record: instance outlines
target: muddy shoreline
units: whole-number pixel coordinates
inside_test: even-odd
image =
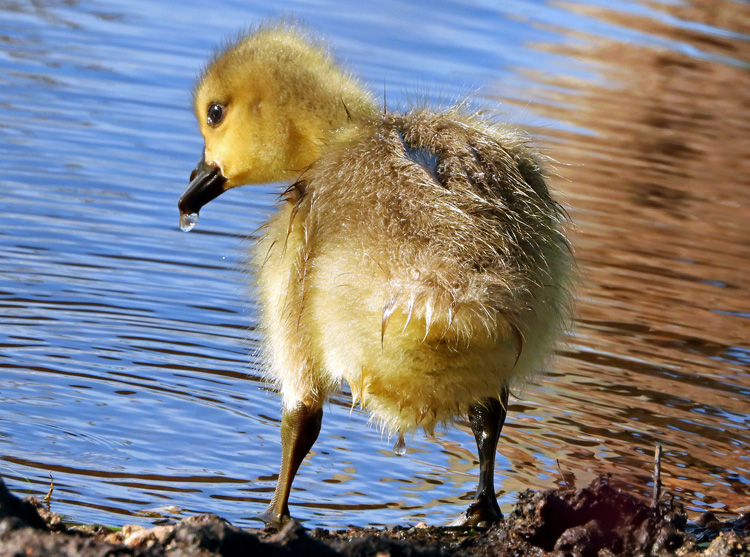
[[[460,556],[580,556],[645,555],[718,556],[750,555],[750,512],[734,520],[721,522],[707,512],[694,523],[688,523],[684,508],[665,492],[655,506],[616,487],[616,479],[601,476],[586,488],[522,492],[514,509],[503,521],[486,530],[455,527],[394,527],[382,529],[352,527],[345,530],[306,529],[292,521],[280,531],[273,529],[239,529],[213,514],[196,515],[172,525],[149,528],[126,526],[118,530],[98,525],[69,526],[35,498],[20,499],[10,493],[0,478],[0,556],[78,556],[197,557],[254,555],[265,556],[411,556],[418,557],[455,555]]]

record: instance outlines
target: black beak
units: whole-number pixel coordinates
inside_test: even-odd
[[[224,186],[227,180],[216,166],[205,166],[205,152],[197,165],[190,175],[190,183],[178,201],[178,207],[181,215],[187,215],[198,214],[202,207],[220,195],[225,191]]]

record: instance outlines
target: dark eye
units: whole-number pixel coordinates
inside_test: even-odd
[[[209,126],[214,127],[220,124],[224,116],[225,109],[223,105],[216,103],[212,103],[209,107],[207,113],[207,122]]]

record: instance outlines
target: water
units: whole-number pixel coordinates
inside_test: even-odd
[[[400,456],[404,456],[407,452],[407,448],[405,440],[403,436],[400,433],[393,447],[393,451],[395,455]]]
[[[198,223],[199,217],[198,213],[192,213],[188,214],[180,214],[179,221],[179,225],[180,229],[184,232],[188,232],[192,230],[196,225]]]
[[[649,495],[654,447],[663,444],[662,481],[693,513],[708,509],[728,513],[750,511],[750,218],[748,4],[733,1],[548,3],[517,0],[496,7],[494,2],[364,2],[355,11],[338,2],[217,3],[14,2],[0,7],[0,365],[0,473],[17,494],[45,495],[54,476],[53,508],[72,521],[145,524],[211,510],[242,526],[255,526],[273,491],[279,456],[279,399],[263,381],[254,328],[256,311],[244,266],[248,241],[274,202],[277,186],[244,188],[227,193],[202,211],[201,225],[187,236],[178,229],[176,203],[203,148],[189,103],[193,79],[213,48],[244,27],[275,13],[294,14],[330,40],[338,55],[395,109],[413,99],[450,102],[465,96],[505,112],[505,118],[529,127],[557,162],[555,182],[575,222],[574,239],[582,275],[575,328],[549,375],[513,396],[498,455],[496,480],[503,510],[508,512],[521,489],[587,482],[604,471],[642,495]],[[311,526],[449,523],[470,503],[478,473],[473,439],[466,426],[427,439],[420,434],[408,439],[409,453],[400,458],[343,394],[327,406],[321,436],[295,483],[293,510]]]

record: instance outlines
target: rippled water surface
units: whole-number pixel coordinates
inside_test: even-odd
[[[278,397],[261,381],[254,328],[256,311],[243,268],[247,239],[274,203],[274,186],[243,188],[212,203],[191,235],[178,231],[176,202],[203,147],[189,106],[193,78],[213,48],[246,26],[278,13],[299,17],[328,39],[340,57],[378,92],[385,88],[391,110],[416,97],[449,102],[467,94],[530,129],[556,162],[554,185],[569,208],[581,274],[575,328],[549,375],[514,397],[498,454],[497,477],[503,509],[509,510],[519,490],[588,481],[603,471],[648,496],[654,445],[664,445],[663,482],[691,510],[750,511],[750,5],[726,0],[615,2],[363,2],[284,2],[271,9],[265,3],[115,2],[0,2],[0,388],[0,473],[16,493],[45,495],[54,476],[53,509],[79,522],[144,523],[211,510],[240,525],[256,525],[274,487],[280,450]],[[327,409],[321,436],[295,483],[292,504],[308,525],[446,523],[470,501],[476,480],[475,447],[466,427],[439,434],[435,441],[416,434],[401,458],[342,394]]]

